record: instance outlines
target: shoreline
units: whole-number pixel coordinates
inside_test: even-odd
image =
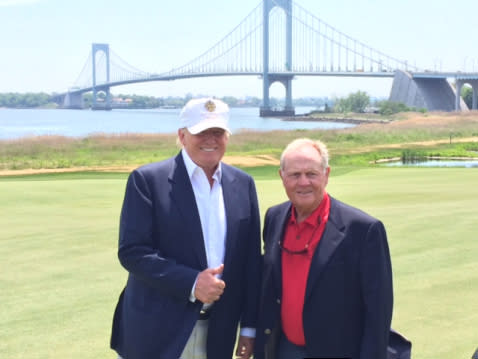
[[[325,122],[346,123],[353,124],[374,123],[378,123],[387,124],[391,121],[387,120],[367,119],[360,118],[344,117],[341,118],[337,117],[316,117],[308,115],[297,115],[295,116],[281,117],[281,121],[288,121],[292,122],[296,121],[317,122]]]

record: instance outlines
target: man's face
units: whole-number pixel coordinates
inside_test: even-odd
[[[185,129],[180,129],[178,133],[180,141],[192,160],[196,164],[208,173],[208,171],[214,171],[224,155],[228,139],[227,133],[223,129],[217,128],[212,128],[201,132],[194,136]]]
[[[303,215],[310,215],[319,205],[323,197],[325,188],[328,182],[330,168],[325,169],[322,167],[320,154],[313,146],[305,146],[292,150],[284,156],[284,169],[279,171],[285,189],[288,197],[297,209],[298,214]]]

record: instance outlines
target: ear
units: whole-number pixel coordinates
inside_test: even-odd
[[[177,135],[178,133],[178,138],[182,146],[184,146],[185,136],[185,131],[182,129],[178,129]]]
[[[329,167],[327,167],[325,172],[326,182],[326,186],[328,183],[330,171],[331,170],[330,165]]]

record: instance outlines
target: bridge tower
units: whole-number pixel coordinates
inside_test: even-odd
[[[97,81],[96,76],[97,72],[96,65],[96,53],[101,51],[105,53],[106,59],[106,76],[105,83],[110,83],[110,60],[109,45],[105,44],[93,43],[92,46],[92,89],[93,93],[92,102],[92,109],[97,110],[97,109],[104,110],[111,110],[111,101],[110,86],[97,86]],[[97,100],[98,91],[103,91],[106,93],[106,97],[105,102],[100,105]]]
[[[287,71],[290,71],[292,67],[292,4],[291,0],[264,0],[263,3],[263,103],[260,109],[260,116],[292,116],[296,113],[292,104],[292,83],[293,75],[281,74],[269,74],[269,20],[270,12],[275,6],[279,6],[285,11],[286,17],[286,41],[285,66]],[[270,103],[269,88],[275,82],[280,82],[285,86],[286,93],[285,109],[278,111],[271,108]]]

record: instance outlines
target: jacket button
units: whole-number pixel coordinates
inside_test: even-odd
[[[265,331],[264,331],[266,335],[267,335],[271,334],[271,330],[269,329],[265,329]]]
[[[281,302],[280,298],[279,298],[276,300],[277,304],[280,304]]]

